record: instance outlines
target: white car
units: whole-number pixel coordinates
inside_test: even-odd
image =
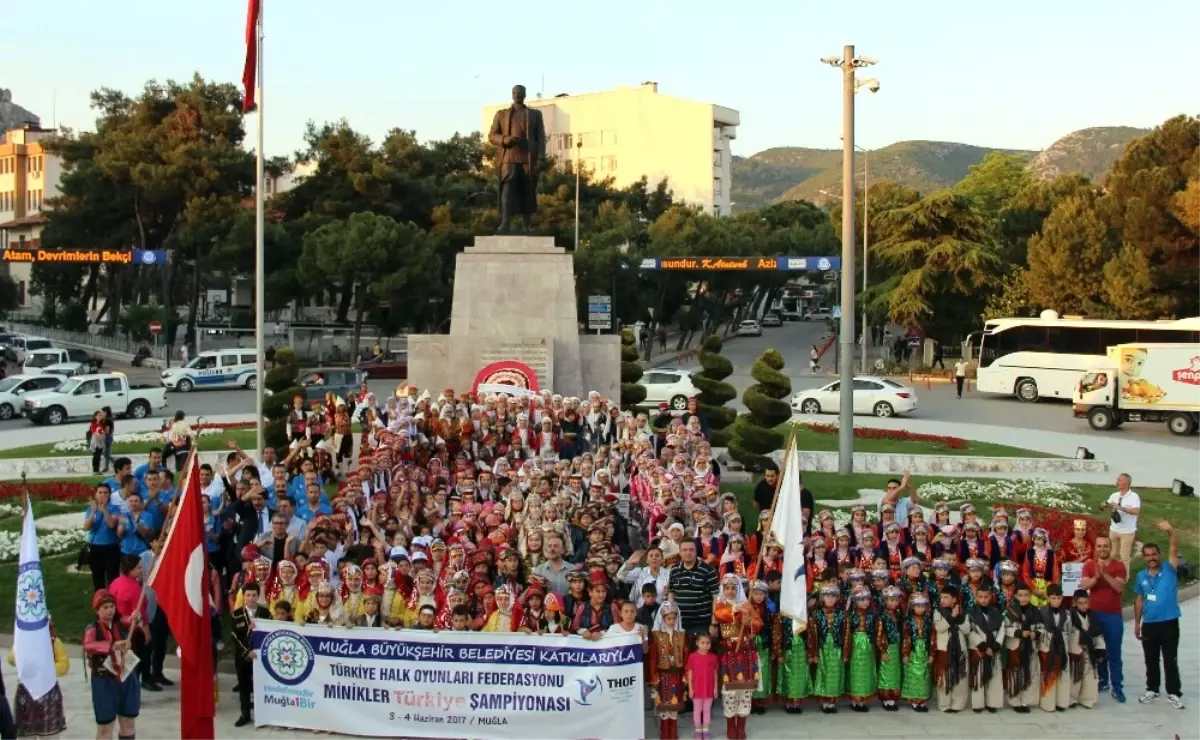
[[[804,316],[804,320],[808,321],[827,320],[831,319],[832,315],[830,311],[822,308],[820,308],[806,312]]]
[[[887,378],[872,376],[854,377],[854,414],[871,414],[878,417],[888,417],[911,412],[918,407],[918,399],[915,390]],[[840,406],[840,381],[835,381],[819,388],[798,392],[791,398],[792,412],[805,414],[838,413]]]
[[[761,323],[761,327],[781,327],[783,322],[778,313],[768,313],[763,316]]]
[[[661,403],[668,403],[672,410],[681,411],[687,408],[688,399],[698,395],[699,391],[692,383],[690,371],[661,368],[647,370],[638,382],[646,388],[647,393],[644,404],[656,406]]]
[[[740,323],[736,333],[739,336],[762,336],[762,329],[758,322],[754,320],[745,320]]]
[[[21,374],[9,376],[0,381],[0,420],[10,420],[19,414],[23,395],[32,391],[54,390],[67,379],[60,375],[42,373],[37,375],[27,375]]]
[[[42,373],[60,376],[66,378],[72,377],[93,372],[90,366],[84,364],[79,362],[62,362],[47,366],[41,369]]]

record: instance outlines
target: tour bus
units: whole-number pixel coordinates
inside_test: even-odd
[[[1106,357],[1107,347],[1140,342],[1163,343],[1195,343],[1200,341],[1200,318],[1152,321],[1114,320],[1093,320],[1073,316],[1059,317],[1055,311],[1043,311],[1039,318],[1006,318],[986,321],[982,331],[975,332],[968,338],[969,348],[978,361],[977,388],[980,392],[1013,395],[1025,402],[1036,402],[1042,398],[1071,399],[1082,374]]]

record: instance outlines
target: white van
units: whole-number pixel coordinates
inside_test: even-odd
[[[258,388],[256,369],[257,348],[230,348],[202,352],[181,368],[171,368],[162,372],[162,382],[167,388],[184,392],[189,392],[197,388],[234,388],[241,387],[253,390]]]
[[[12,339],[6,349],[5,354],[8,358],[19,365],[24,365],[27,353],[33,350],[52,348],[52,343],[47,337],[16,335]]]

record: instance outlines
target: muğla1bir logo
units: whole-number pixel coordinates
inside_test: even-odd
[[[268,673],[276,680],[285,685],[296,685],[302,683],[313,671],[315,664],[315,655],[307,639],[298,633],[290,630],[279,630],[266,635],[260,649],[260,659]]]
[[[19,596],[17,603],[16,618],[17,628],[25,630],[40,630],[48,625],[48,614],[45,596],[43,577],[38,563],[28,563],[20,568],[17,584],[17,592]]]

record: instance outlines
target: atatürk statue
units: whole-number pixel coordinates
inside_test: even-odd
[[[519,213],[523,218],[523,229],[527,234],[531,229],[533,216],[536,211],[536,200],[538,168],[545,154],[545,131],[541,112],[525,105],[526,89],[521,85],[516,85],[512,90],[513,105],[495,113],[489,135],[490,143],[499,148],[498,162],[500,169],[500,200],[501,222],[498,232],[502,234],[509,231],[511,218]]]

